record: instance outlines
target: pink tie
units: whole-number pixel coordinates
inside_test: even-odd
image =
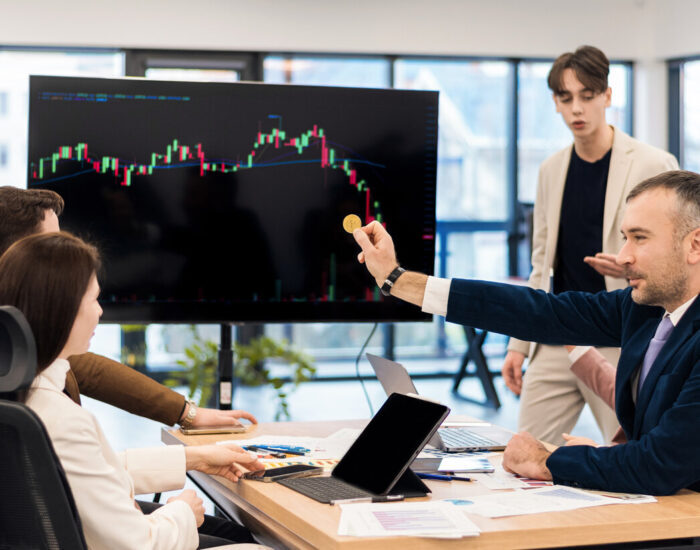
[[[639,395],[643,384],[653,364],[667,340],[671,332],[674,327],[668,315],[665,315],[658,326],[655,334],[650,342],[642,363],[639,379],[637,396]]]

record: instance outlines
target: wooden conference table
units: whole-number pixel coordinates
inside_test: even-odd
[[[275,548],[361,549],[365,550],[399,548],[403,550],[441,548],[503,549],[508,548],[547,548],[624,542],[691,538],[700,536],[700,493],[684,490],[674,496],[658,498],[658,503],[601,506],[565,512],[536,514],[493,519],[469,515],[482,531],[479,537],[448,540],[409,537],[385,538],[360,538],[337,536],[337,529],[341,511],[339,507],[319,503],[278,484],[243,481],[236,484],[222,478],[191,472],[190,477],[219,507],[246,525],[267,544]],[[363,428],[367,420],[272,423],[255,425],[245,434],[183,436],[178,430],[162,429],[162,441],[167,444],[201,445],[223,440],[248,438],[266,434],[298,436],[325,437],[342,428]],[[481,484],[426,480],[433,492],[430,498],[461,498],[491,492]]]

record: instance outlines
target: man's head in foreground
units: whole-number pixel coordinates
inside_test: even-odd
[[[59,231],[58,217],[64,209],[64,201],[57,193],[48,190],[32,189],[22,189],[9,186],[0,186],[0,256],[15,242],[24,237],[35,233]]]

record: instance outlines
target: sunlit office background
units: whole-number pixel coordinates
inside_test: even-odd
[[[673,28],[694,17],[673,18],[675,12],[699,9],[692,0],[589,2],[583,11],[580,3],[543,0],[525,3],[514,0],[489,2],[465,1],[355,3],[352,10],[366,9],[366,25],[359,15],[348,14],[346,3],[284,2],[208,2],[196,9],[211,13],[197,16],[184,2],[98,3],[70,2],[56,21],[47,16],[48,2],[23,3],[0,1],[0,185],[26,186],[27,75],[137,76],[170,80],[239,81],[432,90],[440,91],[439,154],[435,271],[437,275],[501,280],[512,276],[526,277],[529,271],[528,216],[534,200],[538,166],[546,157],[572,141],[570,133],[556,113],[545,80],[554,56],[588,42],[603,48],[613,61],[609,80],[614,93],[608,120],[623,130],[674,153],[684,168],[700,171],[700,45]],[[369,350],[403,359],[435,359],[435,370],[455,369],[465,346],[464,331],[437,318],[431,323],[399,323],[382,327],[369,343]],[[329,377],[345,371],[372,328],[367,324],[305,324],[261,326],[265,334],[288,339],[326,365],[320,374]],[[152,324],[145,328],[147,372],[156,375],[175,366],[191,336],[186,326]],[[120,359],[126,330],[116,325],[101,325],[92,350]],[[495,360],[504,353],[506,338],[490,334],[484,350]],[[314,40],[314,28],[337,26],[339,17],[346,21],[334,31],[319,32]],[[200,333],[217,338],[218,328],[201,326]],[[214,22],[228,19],[230,26]],[[453,367],[443,366],[454,357]]]

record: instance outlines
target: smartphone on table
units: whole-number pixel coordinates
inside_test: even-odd
[[[207,427],[185,428],[181,427],[180,430],[183,435],[196,435],[219,434],[226,434],[230,433],[235,434],[246,432],[246,426],[242,425],[236,426],[215,426]]]
[[[267,482],[274,482],[283,479],[295,477],[305,477],[323,473],[323,468],[318,466],[304,465],[291,465],[282,467],[247,472],[243,474],[242,479],[246,479]]]

